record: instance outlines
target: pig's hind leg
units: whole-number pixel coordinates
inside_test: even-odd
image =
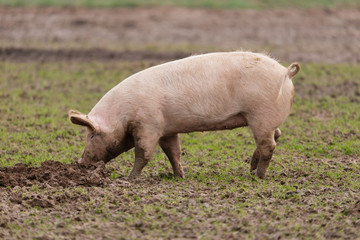
[[[147,128],[139,128],[142,129],[138,131],[134,131],[133,136],[134,136],[135,154],[135,159],[134,166],[129,175],[129,178],[133,178],[139,175],[148,162],[151,160],[154,150],[159,139],[159,136],[156,131],[150,131],[145,129]]]
[[[178,177],[184,178],[184,172],[181,163],[181,159],[180,140],[178,134],[171,136],[167,136],[160,138],[159,143],[160,146],[167,156],[172,166],[173,170],[175,176]]]
[[[251,166],[250,170],[252,170],[256,169],[256,173],[259,178],[264,178],[266,174],[267,169],[270,163],[273,153],[274,150],[276,146],[275,138],[280,136],[279,135],[280,131],[274,130],[268,130],[257,128],[252,127],[257,147],[257,148],[254,153],[251,162]]]
[[[251,159],[251,161],[250,172],[254,171],[257,167],[260,157],[260,152],[259,148],[255,148],[257,149],[255,150]],[[274,139],[277,144],[277,141],[281,135],[281,132],[279,128],[278,127],[275,131],[274,135]]]

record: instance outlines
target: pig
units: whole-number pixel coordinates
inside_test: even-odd
[[[256,148],[251,160],[250,172],[256,171],[256,175],[260,178],[264,178],[275,148],[277,139],[282,135],[279,127],[289,115],[294,100],[294,87],[291,79],[300,71],[299,63],[292,63],[287,69],[270,57],[259,53],[235,51],[237,52],[222,52],[197,55],[151,67],[135,74],[122,81],[103,96],[87,115],[73,110],[69,110],[69,119],[72,123],[86,127],[86,145],[78,164],[88,164],[102,161],[106,163],[126,151],[135,147],[135,158],[134,165],[129,175],[130,179],[137,176],[151,159],[155,148],[158,143],[171,163],[174,176],[184,178],[184,173],[180,159],[181,155],[179,134],[200,131],[230,130],[236,128],[248,126],[252,130],[256,144]]]

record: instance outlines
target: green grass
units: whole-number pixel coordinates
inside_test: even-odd
[[[102,95],[133,72],[146,68],[147,64],[129,63],[78,63],[74,64],[60,63],[17,63],[1,62],[0,67],[0,97],[3,104],[0,105],[1,120],[0,129],[1,152],[0,165],[9,166],[19,162],[24,162],[34,165],[39,165],[42,161],[52,159],[64,162],[74,161],[84,144],[82,138],[83,129],[70,124],[67,119],[67,110],[74,108],[86,113],[92,108]],[[360,97],[356,89],[357,85],[351,86],[352,82],[358,82],[359,67],[345,64],[333,66],[314,64],[304,65],[302,73],[294,81],[298,92],[292,114],[281,128],[284,133],[277,150],[281,157],[292,154],[299,157],[328,159],[344,156],[355,156],[360,154],[359,127],[360,115],[358,107]],[[225,175],[239,164],[235,159],[244,159],[250,156],[254,148],[252,134],[246,128],[232,131],[216,132],[194,133],[182,136],[185,161],[195,156],[202,168],[209,168],[221,171],[225,170]],[[223,169],[215,166],[221,164],[225,159],[227,168]],[[343,88],[346,93],[338,92]],[[155,158],[164,158],[161,154]],[[313,89],[321,89],[318,93]],[[190,168],[194,173],[196,168]]]
[[[3,103],[0,107],[1,118],[0,127],[0,166],[10,166],[20,162],[38,166],[45,160],[53,160],[69,163],[78,158],[84,145],[83,136],[84,132],[83,128],[72,125],[67,121],[67,111],[72,108],[88,113],[102,95],[122,79],[146,66],[146,64],[118,63],[81,63],[73,64],[61,63],[31,64],[2,62],[0,66],[0,97]],[[345,64],[334,66],[315,64],[304,65],[302,73],[294,81],[301,94],[297,96],[291,115],[281,128],[283,133],[274,156],[274,163],[269,170],[275,179],[282,171],[313,171],[315,167],[331,175],[330,178],[336,179],[346,167],[360,169],[356,164],[346,165],[347,160],[360,155],[360,141],[359,136],[360,128],[359,97],[357,93],[349,97],[348,93],[331,97],[335,91],[350,81],[358,82],[359,67]],[[252,135],[248,128],[229,131],[182,134],[182,145],[183,159],[188,178],[203,182],[213,180],[226,182],[247,176],[248,162],[255,148]],[[113,178],[128,174],[133,162],[133,153],[131,151],[120,156],[114,164]],[[158,148],[157,153],[144,174],[168,173],[171,168]],[[337,167],[329,173],[327,162],[340,159],[338,163],[333,164]],[[314,88],[324,90],[320,93],[312,93]]]
[[[129,184],[123,177],[128,174],[133,164],[133,151],[122,154],[108,165],[116,182],[111,187],[99,188],[39,189],[38,185],[25,189],[7,189],[2,192],[26,192],[27,199],[36,196],[63,196],[63,202],[50,210],[38,208],[22,209],[17,217],[11,217],[13,211],[0,210],[0,214],[8,221],[7,229],[0,232],[0,236],[7,237],[10,233],[19,238],[40,237],[49,233],[50,237],[63,236],[75,236],[79,238],[117,238],[120,233],[127,239],[142,236],[161,238],[191,238],[210,239],[218,236],[222,238],[267,239],[276,237],[310,239],[346,238],[355,239],[359,237],[357,228],[360,216],[348,213],[359,197],[360,179],[360,120],[359,105],[360,101],[359,86],[360,66],[348,64],[331,65],[321,64],[302,64],[302,71],[294,80],[297,94],[292,113],[281,128],[282,134],[265,180],[261,180],[249,173],[249,161],[255,147],[252,135],[248,128],[225,131],[182,134],[182,160],[186,175],[185,181],[172,178],[170,164],[158,147],[153,159],[143,171],[143,177]],[[76,160],[84,148],[83,129],[69,123],[66,112],[71,108],[87,113],[106,92],[127,76],[149,66],[148,62],[136,63],[113,62],[103,63],[22,63],[0,62],[0,166],[10,166],[20,162],[37,165],[46,160],[54,160],[68,163]]]
[[[38,164],[45,160],[53,159],[55,154],[61,156],[60,161],[69,162],[73,160],[72,152],[82,145],[82,139],[77,137],[82,129],[74,129],[67,121],[67,111],[71,108],[77,108],[85,112],[90,110],[92,106],[101,96],[121,79],[130,74],[130,66],[122,66],[121,71],[107,71],[105,64],[100,65],[92,64],[88,65],[56,64],[22,64],[0,63],[0,70],[2,74],[0,84],[0,96],[2,103],[0,109],[2,123],[0,128],[1,154],[0,164],[6,166],[11,165],[16,162],[24,162],[32,164]],[[105,83],[106,79],[113,81]],[[83,96],[78,91],[82,89]],[[73,139],[69,143],[66,139]],[[76,137],[78,141],[73,142]]]
[[[175,6],[197,8],[221,8],[225,9],[244,8],[260,9],[267,8],[284,7],[307,8],[314,8],[325,7],[330,8],[359,6],[359,2],[355,0],[319,0],[293,1],[279,0],[257,0],[253,1],[247,0],[227,0],[223,1],[217,0],[187,0],[183,1],[169,0],[119,0],[63,0],[59,1],[55,0],[33,0],[29,1],[25,0],[0,0],[0,5],[11,6],[75,6],[98,7],[137,7],[160,6]]]

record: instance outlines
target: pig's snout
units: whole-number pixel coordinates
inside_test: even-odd
[[[81,158],[79,158],[77,162],[79,165],[84,165],[84,166],[89,164],[88,160],[87,162],[83,157]]]
[[[80,165],[86,166],[95,164],[100,161],[95,161],[86,157],[83,156],[77,160],[77,163]]]
[[[92,163],[92,159],[91,156],[88,151],[84,151],[80,158],[78,159],[77,163],[81,165],[88,165]]]

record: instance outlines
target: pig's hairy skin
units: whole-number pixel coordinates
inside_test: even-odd
[[[193,56],[153,67],[130,76],[106,93],[87,116],[71,109],[69,116],[72,123],[87,127],[87,139],[85,149],[79,163],[86,164],[99,161],[108,162],[123,152],[135,147],[135,164],[129,176],[136,177],[151,158],[157,142],[168,157],[172,165],[175,176],[184,178],[184,174],[181,164],[180,157],[181,153],[178,133],[185,133],[197,131],[223,130],[246,126],[250,127],[253,133],[257,147],[252,157],[250,171],[256,170],[257,177],[264,178],[276,145],[276,140],[281,134],[279,127],[285,120],[290,112],[294,96],[294,87],[291,79],[301,69],[297,63],[291,64],[289,68],[285,68],[275,60],[263,54],[247,52],[232,52],[228,53],[215,53]]]

